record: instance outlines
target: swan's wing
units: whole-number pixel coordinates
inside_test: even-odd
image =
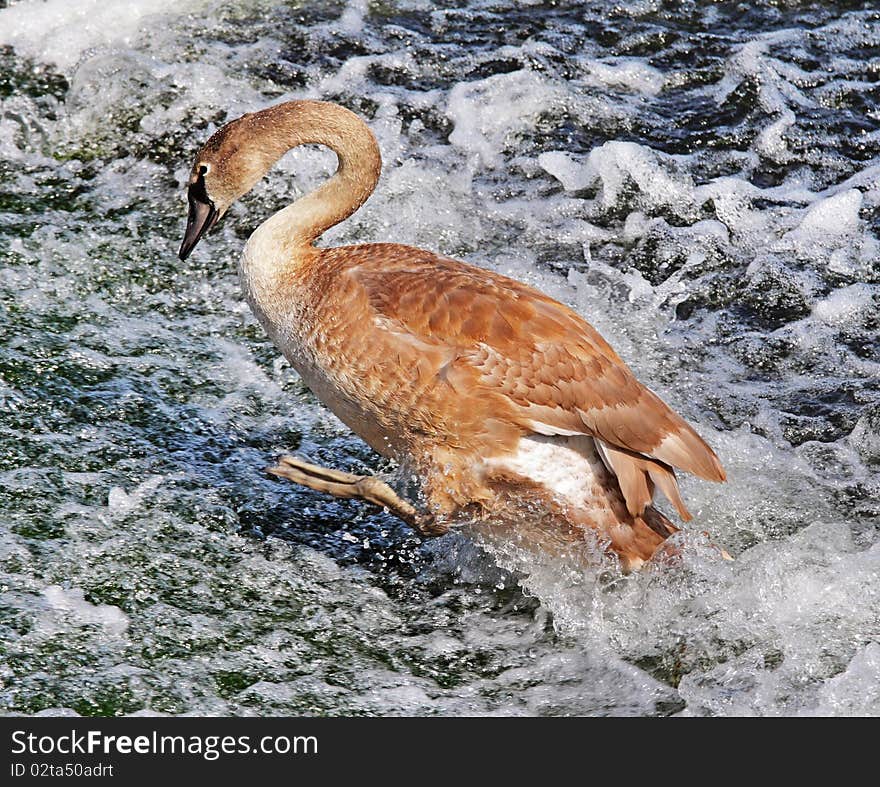
[[[588,434],[598,439],[606,463],[616,472],[630,508],[639,514],[650,500],[655,483],[685,515],[670,467],[677,467],[709,480],[724,481],[725,473],[714,452],[685,421],[642,384],[598,332],[572,310],[524,284],[493,273],[403,246],[408,251],[395,262],[392,254],[378,264],[353,265],[347,272],[363,289],[378,317],[415,340],[448,347],[454,359],[443,373],[447,383],[464,391],[476,385],[484,396],[502,397],[521,428],[541,434]]]

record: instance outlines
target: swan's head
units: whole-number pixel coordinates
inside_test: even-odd
[[[271,127],[261,116],[264,112],[245,115],[225,125],[214,133],[198,154],[190,174],[188,185],[189,208],[187,226],[179,254],[182,260],[186,259],[203,235],[215,225],[233,203],[257,183],[283,151],[276,143]]]

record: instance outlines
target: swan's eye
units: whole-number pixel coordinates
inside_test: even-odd
[[[209,171],[210,169],[209,165],[205,164],[200,164],[199,167],[199,175],[202,176],[206,175]]]

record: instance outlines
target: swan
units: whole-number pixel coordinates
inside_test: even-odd
[[[496,531],[534,536],[549,545],[595,541],[627,571],[643,566],[679,528],[653,505],[656,490],[662,492],[684,522],[692,519],[676,485],[676,468],[710,481],[725,481],[725,472],[716,454],[689,424],[641,382],[594,328],[570,308],[514,279],[415,247],[390,242],[323,248],[314,245],[326,230],[351,216],[375,190],[382,168],[379,147],[367,124],[352,112],[334,103],[296,99],[241,116],[218,129],[197,153],[188,182],[188,221],[178,256],[185,261],[203,235],[293,147],[317,143],[335,151],[339,168],[324,184],[263,221],[247,241],[238,266],[245,297],[264,330],[319,399],[377,452],[396,461],[418,484],[417,493],[404,497],[379,477],[356,475],[318,466],[291,455],[282,456],[269,473],[338,497],[357,497],[386,508],[426,536],[440,535],[464,520],[490,522]]]

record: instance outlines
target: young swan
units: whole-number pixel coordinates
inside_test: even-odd
[[[188,184],[189,217],[179,256],[184,260],[235,200],[250,190],[286,151],[309,142],[325,145],[338,155],[338,170],[324,185],[268,218],[249,238],[239,265],[244,293],[261,325],[315,394],[355,432],[381,454],[395,459],[420,481],[419,508],[399,496],[381,480],[318,467],[287,455],[270,472],[311,488],[343,497],[360,497],[388,509],[427,535],[437,535],[464,520],[482,522],[491,533],[525,538],[548,551],[597,541],[619,556],[625,571],[642,565],[677,528],[651,504],[657,487],[686,522],[691,518],[681,498],[673,467],[712,481],[725,481],[725,472],[713,451],[682,418],[642,384],[596,330],[571,309],[519,281],[414,247],[389,243],[320,248],[313,245],[324,231],[356,212],[374,190],[382,164],[374,134],[355,114],[333,103],[294,100],[234,120],[215,133],[197,155]]]

